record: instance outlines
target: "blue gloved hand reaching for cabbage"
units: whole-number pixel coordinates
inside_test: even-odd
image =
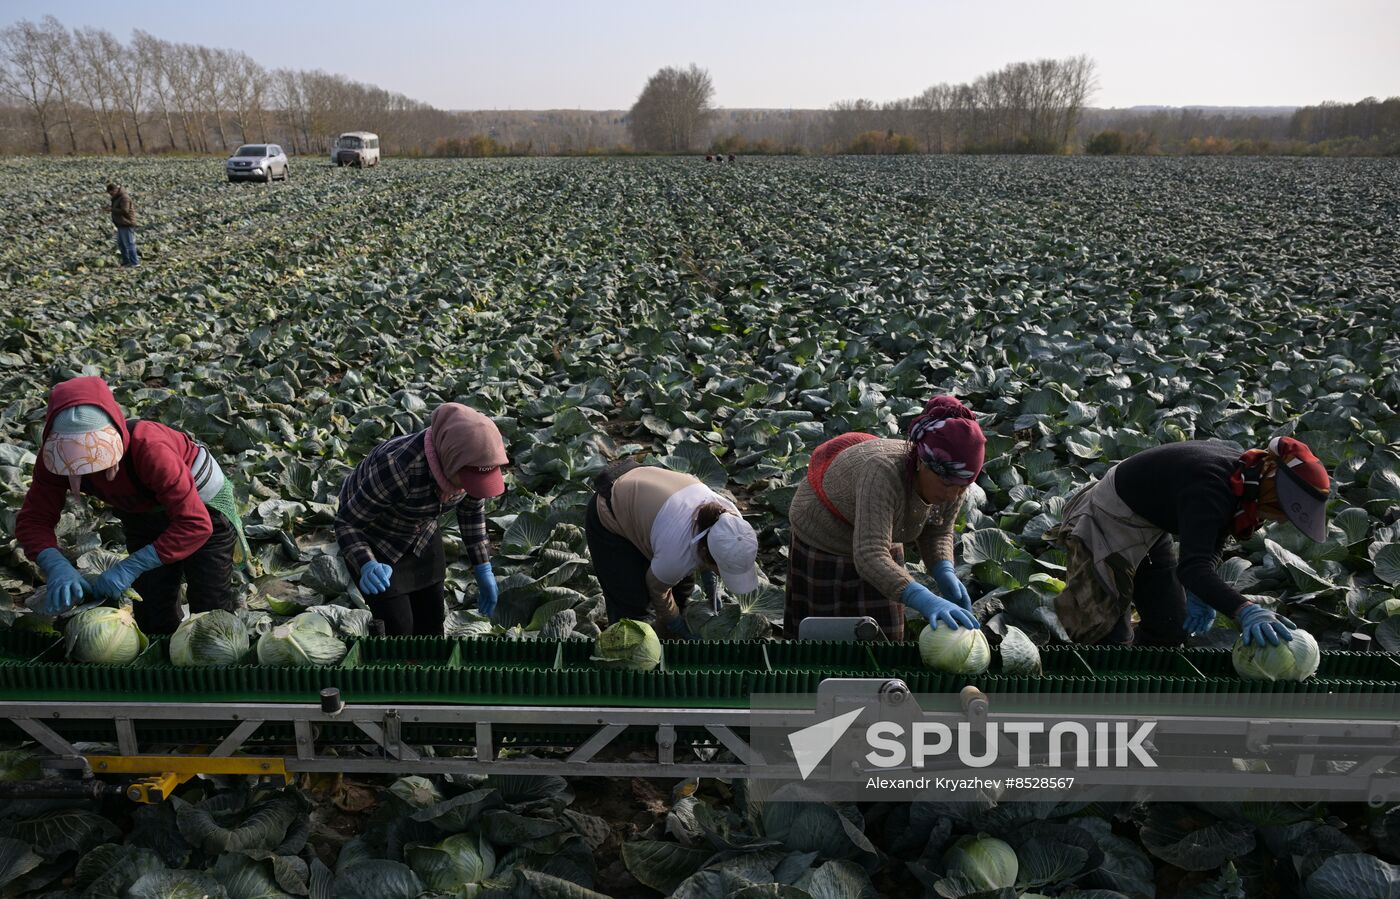
[[[101,599],[108,601],[114,600],[122,596],[142,574],[160,567],[162,563],[153,545],[148,544],[110,568],[98,577],[93,587],[94,593]]]
[[[915,581],[907,585],[901,595],[901,601],[927,618],[931,626],[936,627],[941,623],[945,624],[954,629],[961,627],[975,629],[980,626],[970,612],[957,604],[935,594],[922,584]]]
[[[1272,611],[1254,603],[1246,605],[1238,617],[1243,636],[1241,641],[1246,645],[1262,645],[1266,643],[1273,646],[1279,646],[1281,641],[1292,641],[1293,637],[1290,631],[1296,629],[1296,625],[1288,619]]]
[[[44,573],[47,586],[44,605],[33,610],[40,614],[57,615],[82,602],[91,589],[83,577],[57,548],[48,548],[38,554],[36,562]]]
[[[967,588],[956,575],[953,563],[949,560],[941,560],[933,566],[932,575],[941,595],[971,613],[972,603]]]

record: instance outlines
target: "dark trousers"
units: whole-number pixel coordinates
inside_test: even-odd
[[[443,581],[409,593],[388,597],[367,596],[366,600],[374,617],[384,622],[384,633],[388,636],[413,635],[442,636],[444,631],[445,611],[445,590]]]
[[[385,634],[389,636],[412,635],[443,636],[445,613],[445,552],[440,532],[436,531],[424,548],[417,556],[404,556],[394,563],[389,587],[383,594],[365,597],[373,616],[383,622]]]
[[[233,526],[220,512],[210,509],[209,514],[214,531],[202,547],[179,562],[161,566],[139,576],[132,586],[142,599],[133,605],[137,626],[148,635],[172,635],[181,620],[179,590],[182,578],[186,586],[186,598],[192,613],[221,609],[232,611],[239,607],[232,583],[233,558],[236,536]],[[170,524],[163,510],[139,514],[117,513],[123,525],[128,552],[134,552],[152,543]]]
[[[136,247],[134,235],[134,228],[130,226],[117,226],[117,241],[122,266],[135,266],[139,264],[139,258]]]
[[[588,503],[585,516],[585,532],[595,575],[604,593],[608,620],[613,623],[623,618],[644,621],[650,610],[650,593],[645,579],[651,561],[626,538],[612,532],[603,525],[597,511],[600,498],[595,494]],[[693,576],[688,576],[671,589],[678,607],[683,610],[695,584]]]
[[[1185,643],[1186,598],[1184,589],[1177,579],[1177,554],[1175,544],[1170,535],[1164,535],[1152,548],[1135,573],[1132,606],[1136,607],[1140,621],[1135,629],[1131,624],[1131,607],[1102,642],[1109,644],[1130,644],[1144,646],[1179,646]]]

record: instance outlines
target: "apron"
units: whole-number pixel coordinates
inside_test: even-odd
[[[1056,613],[1069,636],[1076,643],[1094,644],[1110,632],[1127,611],[1133,597],[1135,574],[1139,565],[1166,532],[1135,513],[1123,502],[1115,487],[1116,465],[1098,482],[1080,490],[1069,502],[1061,524],[1045,532],[1045,539],[1066,547],[1068,555],[1066,587],[1055,599]]]

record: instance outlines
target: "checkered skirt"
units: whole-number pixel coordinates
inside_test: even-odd
[[[899,641],[904,637],[904,605],[896,599],[885,597],[872,585],[860,577],[852,557],[835,555],[813,548],[793,536],[790,541],[784,620],[786,636],[795,639],[801,619],[809,617],[835,617],[868,616],[875,620],[889,640]],[[904,565],[904,549],[896,544],[890,551],[896,564]]]

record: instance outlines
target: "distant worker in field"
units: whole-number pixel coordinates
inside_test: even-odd
[[[595,573],[604,593],[609,621],[645,619],[649,608],[668,635],[688,639],[691,635],[682,616],[698,570],[713,589],[712,573],[717,572],[731,593],[747,594],[758,588],[757,535],[733,503],[693,476],[656,466],[644,466],[630,459],[615,463],[594,479],[595,494],[586,508],[585,531]]]
[[[376,618],[382,620],[387,635],[442,635],[444,630],[446,558],[438,521],[445,513],[455,511],[466,556],[472,564],[478,589],[478,610],[487,617],[495,611],[499,588],[490,560],[490,546],[486,525],[485,500],[505,493],[502,467],[508,462],[502,437],[495,423],[482,413],[458,403],[444,403],[433,412],[428,429],[381,443],[362,460],[341,486],[334,529],[343,557]]]
[[[107,183],[106,189],[111,201],[110,209],[112,222],[117,227],[117,243],[122,265],[128,267],[137,266],[139,262],[134,233],[136,222],[134,207],[131,199],[125,190],[113,183]]]
[[[966,491],[979,475],[985,459],[985,437],[971,410],[951,396],[936,396],[910,425],[907,440],[885,439],[862,433],[843,434],[818,446],[790,507],[791,536],[784,626],[794,638],[804,617],[872,617],[890,640],[903,640],[906,605],[924,615],[933,626],[978,628],[967,589],[954,572],[953,528]],[[904,544],[915,542],[937,592],[919,582],[904,564]]]
[[[183,432],[154,421],[125,419],[107,384],[99,377],[78,377],[52,387],[40,452],[14,531],[23,550],[44,572],[48,587],[42,614],[57,614],[89,597],[112,601],[132,587],[143,601],[132,604],[138,626],[148,634],[172,634],[182,618],[178,592],[183,577],[191,612],[238,608],[238,601],[231,580],[233,564],[248,557],[231,485],[206,447]],[[129,554],[90,584],[59,550],[55,533],[69,489],[76,497],[91,496],[103,501],[121,521]]]
[[[1101,480],[1077,492],[1064,511],[1063,523],[1045,534],[1068,549],[1066,587],[1056,598],[1057,615],[1073,642],[1170,646],[1181,645],[1188,634],[1208,629],[1219,611],[1239,622],[1245,643],[1275,645],[1292,639],[1293,622],[1243,596],[1216,573],[1226,539],[1247,539],[1265,521],[1288,521],[1317,543],[1326,540],[1326,505],[1330,490],[1329,473],[1305,443],[1290,437],[1276,437],[1263,449],[1241,450],[1218,441],[1184,441],[1144,450],[1111,467]],[[1135,629],[1130,616],[1134,605],[1140,619]]]

